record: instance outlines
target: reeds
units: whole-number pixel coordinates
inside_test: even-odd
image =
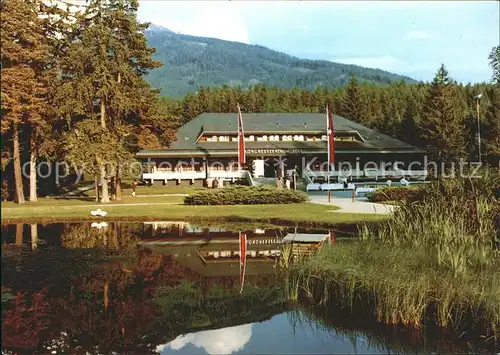
[[[429,320],[440,326],[468,330],[472,327],[490,335],[500,335],[500,259],[497,247],[497,231],[494,220],[495,197],[480,189],[469,181],[460,180],[439,183],[429,188],[423,201],[402,204],[392,218],[376,226],[363,226],[360,230],[358,243],[341,244],[326,249],[303,264],[289,269],[285,277],[292,300],[304,298],[315,303],[328,304],[350,309],[361,309],[374,315],[379,321],[390,324],[401,324],[419,327]]]

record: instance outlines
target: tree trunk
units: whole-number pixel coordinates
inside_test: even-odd
[[[32,130],[30,140],[30,178],[29,176],[30,184],[30,195],[29,199],[32,203],[37,201],[37,171],[36,169],[37,155],[35,138],[35,134]]]
[[[116,173],[115,184],[116,184],[115,189],[116,199],[117,201],[121,201],[122,199],[122,189],[121,185],[122,171],[120,164],[119,163],[117,169]]]
[[[23,224],[21,223],[17,223],[16,226],[16,246],[21,246],[23,242]]]
[[[104,164],[101,164],[100,169],[101,190],[101,203],[109,203],[110,201],[108,191],[108,185],[105,166]]]
[[[117,245],[123,245],[123,230],[122,225],[121,223],[117,223]]]
[[[20,204],[26,203],[25,202],[23,187],[23,181],[22,177],[20,156],[19,139],[19,134],[17,124],[14,124],[13,129],[13,160],[14,168],[15,190],[15,194],[14,201]]]
[[[94,179],[95,181],[95,199],[98,203],[99,199],[99,184],[98,175],[96,174]]]
[[[31,224],[31,247],[32,251],[36,250],[37,248],[38,235],[38,231],[37,224]]]
[[[111,200],[116,200],[116,178],[115,176],[111,176]]]
[[[115,181],[116,186],[115,187],[116,200],[121,202],[122,198],[122,190],[121,185],[122,171],[120,163],[119,163],[117,167]],[[120,71],[117,75],[117,83],[121,85],[121,74]],[[119,119],[119,117],[116,118]]]
[[[113,227],[110,230],[111,244],[115,250],[118,250],[118,226],[119,222],[113,222],[111,226]]]
[[[105,281],[104,286],[104,308],[107,309],[109,304],[108,292],[109,286],[108,288],[108,283],[109,282]]]
[[[106,175],[105,165],[101,163],[100,169],[101,191],[101,203],[109,203],[110,201],[108,191],[108,187]],[[105,114],[106,114],[105,109],[104,97],[101,97],[100,109],[101,121],[101,126],[106,129]]]
[[[100,106],[101,125],[104,128],[106,128],[105,115],[105,106],[104,99],[102,96]]]

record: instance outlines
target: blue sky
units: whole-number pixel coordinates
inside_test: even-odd
[[[302,58],[327,60],[378,68],[409,76],[419,80],[430,81],[441,63],[445,64],[454,79],[463,82],[474,82],[490,80],[491,72],[487,58],[492,47],[499,44],[500,1],[353,1],[349,2],[337,1],[181,1],[140,0],[139,19],[161,25],[180,33],[219,38],[253,44],[258,44]]]

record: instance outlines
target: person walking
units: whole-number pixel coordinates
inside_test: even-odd
[[[132,183],[132,196],[134,197],[136,196],[136,192],[137,184],[135,180]]]

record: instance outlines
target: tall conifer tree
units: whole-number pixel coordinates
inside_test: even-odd
[[[36,133],[44,124],[44,114],[47,109],[47,89],[43,79],[43,69],[48,59],[48,48],[44,39],[41,21],[38,15],[39,11],[39,0],[5,0],[0,3],[1,19],[1,79],[2,133],[4,138],[9,132],[12,138],[12,153],[14,169],[15,189],[15,200],[19,203],[25,203],[21,166],[20,143],[20,129],[27,128],[30,132],[32,138],[30,144],[31,155],[30,162],[31,166],[30,177],[31,182],[30,199],[34,201],[37,197],[36,184]]]
[[[435,76],[431,85],[428,90],[427,98],[426,98],[420,125],[421,131],[421,136],[429,153],[439,162],[453,162],[465,156],[466,149],[465,140],[465,130],[463,112],[457,105],[456,95],[457,93],[455,85],[448,76],[448,72],[442,64]]]
[[[136,136],[138,141],[142,142],[152,134],[164,137],[165,130],[171,130],[172,126],[161,120],[157,120],[158,116],[149,106],[155,106],[159,98],[159,93],[151,88],[143,77],[151,69],[158,67],[162,64],[152,59],[154,49],[149,47],[144,34],[147,24],[140,24],[137,20],[138,1],[134,0],[91,0],[86,11],[79,19],[79,26],[82,30],[79,40],[72,43],[64,67],[67,79],[62,89],[77,104],[68,107],[71,116],[98,119],[102,128],[107,129],[122,145],[128,145],[125,137]],[[109,202],[107,178],[112,175],[114,190],[119,199],[120,194],[121,164],[117,161],[111,163],[117,168],[115,172],[107,171],[103,163],[99,172],[102,189],[102,202]],[[150,98],[149,102],[143,101],[144,97]],[[131,150],[135,148],[128,146]]]
[[[366,103],[364,97],[357,79],[354,75],[351,75],[347,86],[345,90],[343,99],[341,107],[341,111],[339,114],[344,117],[355,122],[360,123],[367,120],[366,113]]]
[[[492,49],[489,55],[489,58],[490,64],[493,70],[493,81],[498,85],[500,85],[500,45],[493,48]]]
[[[485,107],[483,124],[481,126],[481,136],[486,160],[491,164],[498,167],[500,160],[500,85],[494,85],[487,88],[485,88],[484,97],[482,104]]]

